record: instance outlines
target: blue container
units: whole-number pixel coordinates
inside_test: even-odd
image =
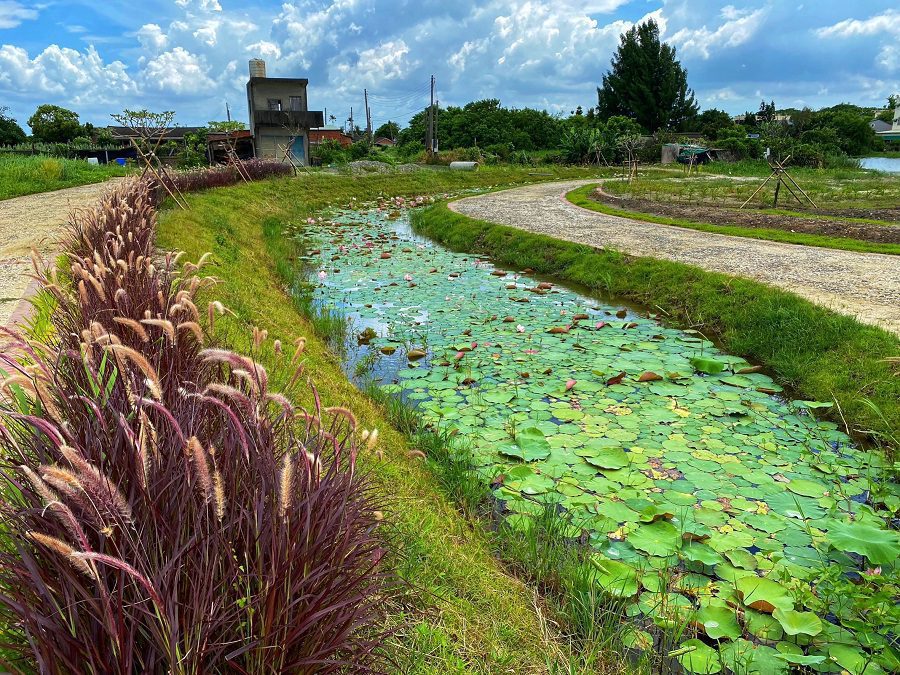
[[[126,164],[126,159],[124,158],[116,158],[114,161],[120,166],[124,167]]]

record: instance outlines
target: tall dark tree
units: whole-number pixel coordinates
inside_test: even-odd
[[[25,142],[26,136],[24,132],[15,119],[8,115],[8,107],[4,106],[0,106],[0,146],[7,145],[13,145]]]
[[[27,121],[32,130],[33,135],[36,140],[49,143],[67,143],[82,134],[82,127],[77,113],[59,106],[48,104],[39,105],[35,112]]]
[[[675,48],[660,40],[659,28],[654,20],[650,19],[632,28],[621,36],[618,49],[611,63],[611,70],[603,76],[603,84],[598,89],[599,114],[604,118],[619,115],[631,118],[651,133],[664,128],[676,129],[696,116],[698,109],[693,92],[687,85],[687,73],[675,56]]]
[[[388,138],[392,140],[396,140],[400,132],[400,128],[398,123],[390,120],[379,126],[375,131],[373,135],[377,138],[381,137]]]

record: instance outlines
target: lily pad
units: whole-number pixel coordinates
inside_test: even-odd
[[[777,607],[772,615],[781,625],[785,633],[792,636],[802,634],[804,635],[815,636],[822,632],[823,626],[821,619],[812,612],[803,612],[792,610],[783,610]]]
[[[771,614],[777,609],[789,610],[793,608],[793,602],[788,591],[780,584],[767,578],[763,578],[753,575],[736,579],[735,588],[745,606],[752,608],[764,613]]]
[[[699,675],[711,675],[720,672],[722,665],[718,652],[698,639],[692,639],[684,642],[676,652],[676,659],[687,672]]]
[[[725,368],[725,363],[715,359],[707,357],[698,357],[700,356],[690,358],[690,363],[697,371],[708,374],[717,374],[723,372]]]
[[[591,557],[591,562],[596,571],[595,579],[599,586],[607,593],[613,596],[626,598],[636,596],[638,589],[638,574],[635,568],[623,562],[596,557]]]
[[[859,522],[845,522],[832,520],[827,523],[828,535],[828,540],[833,547],[841,551],[847,551],[863,555],[875,564],[885,564],[896,561],[900,555],[900,534],[895,531],[890,531]]]
[[[713,639],[718,639],[725,638],[734,639],[741,636],[742,630],[737,620],[734,610],[728,607],[714,606],[707,606],[700,609],[696,616],[696,620],[703,628],[708,636]]]
[[[627,536],[627,541],[636,549],[657,556],[668,556],[677,552],[681,544],[681,537],[679,531],[668,521],[663,520],[648,524],[642,524]]]

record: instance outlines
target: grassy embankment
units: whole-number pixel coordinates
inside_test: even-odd
[[[720,340],[726,350],[767,366],[780,381],[805,398],[838,402],[835,419],[845,419],[856,430],[874,432],[878,441],[896,447],[900,428],[900,379],[886,359],[900,355],[900,343],[896,336],[815,305],[792,294],[756,282],[711,272],[679,263],[626,256],[617,252],[600,250],[466,217],[439,204],[413,216],[414,229],[453,249],[489,254],[499,263],[518,269],[528,268],[656,308],[680,325],[690,326]]]
[[[385,409],[356,389],[342,373],[339,361],[284,289],[285,282],[294,276],[293,243],[282,235],[288,223],[301,221],[329,206],[347,205],[354,198],[360,201],[384,196],[440,193],[475,186],[491,187],[535,179],[525,170],[500,169],[471,173],[429,172],[361,177],[314,175],[294,180],[274,180],[190,195],[191,211],[165,210],[160,217],[158,243],[161,248],[186,250],[188,260],[195,260],[207,250],[213,253],[215,267],[210,271],[222,280],[214,292],[236,315],[216,321],[216,340],[248,353],[252,348],[252,325],[269,330],[269,338],[260,356],[278,385],[291,377],[272,358],[272,341],[277,338],[288,345],[295,336],[307,336],[306,364],[325,405],[346,405],[354,411],[365,428],[378,427],[385,460],[365,462],[376,481],[391,498],[385,512],[394,563],[411,586],[400,606],[392,608],[392,618],[400,628],[388,649],[398,662],[398,672],[435,673],[461,672],[506,673],[574,672],[584,667],[566,639],[555,634],[554,616],[534,591],[509,574],[493,556],[490,536],[477,522],[462,516],[439,485],[435,475],[419,460],[411,456],[409,438],[389,425]],[[583,177],[585,171],[561,170],[557,177]]]
[[[27,156],[0,154],[0,200],[88,184],[102,182],[112,177],[125,176],[128,170],[114,163],[96,166],[90,165],[86,161],[57,158],[39,155],[35,156]]]
[[[900,244],[888,244],[871,242],[842,237],[827,236],[767,228],[746,227],[735,225],[718,225],[678,218],[652,214],[611,206],[589,197],[598,185],[586,185],[571,191],[566,195],[567,200],[577,206],[600,213],[658,224],[681,227],[706,232],[786,243],[859,252],[900,255]],[[806,217],[805,215],[769,209],[764,213],[779,213],[795,217]],[[878,221],[865,220],[861,222],[874,223]],[[605,190],[612,184],[607,184]]]

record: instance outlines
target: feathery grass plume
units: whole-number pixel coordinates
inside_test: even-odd
[[[61,540],[35,531],[30,531],[25,534],[28,538],[48,549],[53,551],[66,560],[66,562],[79,572],[92,579],[95,579],[95,574],[86,561],[76,556],[76,550],[72,547]]]
[[[136,365],[145,377],[145,382],[153,397],[158,401],[162,401],[162,394],[161,383],[155,369],[146,358],[139,352],[129,347],[119,344],[106,345],[105,349],[112,351],[115,355],[126,358]]]
[[[125,317],[118,316],[113,317],[113,321],[118,324],[125,326],[132,330],[140,339],[141,341],[146,343],[150,341],[150,337],[141,323],[132,319]],[[118,290],[116,295],[118,296]]]
[[[379,432],[377,428],[373,428],[373,429],[366,439],[365,442],[367,450],[372,450],[376,446],[379,436]]]
[[[416,458],[424,460],[427,459],[426,455],[422,450],[413,449],[407,452],[407,457],[413,459],[411,458]]]
[[[196,436],[192,436],[189,442],[189,446],[192,450],[192,455],[199,485],[207,501],[211,499],[213,495],[213,483],[208,464],[206,453]]]
[[[95,291],[102,301],[106,301],[106,294],[100,281],[94,276],[89,274],[88,279],[89,282],[93,287]]]
[[[95,466],[86,460],[79,450],[70,446],[62,445],[59,449],[62,455],[76,471],[76,474],[83,491],[95,503],[102,502],[107,508],[109,515],[116,513],[121,519],[127,523],[132,521],[132,509],[116,484],[105,475]]]
[[[219,394],[236,402],[249,415],[255,414],[255,407],[253,402],[245,393],[234,387],[220,383],[214,382],[207,385],[203,392],[206,396],[211,393]]]
[[[356,430],[357,426],[357,419],[353,412],[347,408],[338,406],[324,408],[326,412],[336,417],[341,417],[347,420],[351,432]]]
[[[213,476],[214,499],[216,508],[216,515],[219,522],[222,522],[225,514],[225,495],[222,477],[220,472],[216,469]]]
[[[58,501],[58,497],[42,479],[29,467],[25,465],[20,465],[19,468],[26,477],[36,493],[43,499],[45,505],[54,502]]]
[[[79,296],[81,303],[85,306],[89,304],[89,298],[87,292],[86,286],[83,280],[78,281],[78,288]]]
[[[284,415],[290,418],[294,416],[294,406],[288,398],[279,392],[267,392],[265,396],[266,400],[274,403],[280,406],[284,412]]]
[[[291,362],[293,365],[304,351],[306,346],[306,337],[300,337],[295,340],[296,349],[292,358]]]
[[[34,381],[34,386],[38,399],[50,416],[58,425],[62,425],[64,421],[62,413],[54,401],[54,397],[46,380],[41,376],[35,376]]]
[[[286,518],[291,506],[294,488],[293,484],[294,476],[294,463],[290,453],[285,453],[282,461],[282,465],[279,482],[279,493],[278,497],[279,509],[279,514],[282,519]]]
[[[178,330],[186,330],[192,334],[193,334],[198,344],[202,345],[204,342],[204,337],[203,332],[199,324],[193,321],[187,321],[178,324],[176,328]]]
[[[171,256],[153,268],[155,211],[165,192],[143,180],[128,179],[93,208],[74,214],[67,254],[79,266],[60,288],[84,286],[83,298],[64,296],[52,316],[54,350],[37,349],[26,361],[40,363],[63,422],[53,422],[44,408],[24,419],[12,401],[0,401],[0,452],[11,466],[31,467],[32,477],[23,471],[0,472],[4,530],[12,545],[0,547],[0,617],[32,638],[6,642],[3,652],[18,663],[39,664],[49,672],[208,672],[224,666],[238,672],[317,672],[389,670],[381,659],[384,608],[393,588],[375,531],[379,503],[368,479],[355,473],[355,449],[350,438],[333,439],[318,418],[322,407],[316,396],[315,415],[296,411],[286,396],[268,393],[266,370],[246,357],[221,350],[202,350],[194,340],[141,340],[132,328],[117,337],[108,330],[123,324],[111,318],[164,320],[173,304],[181,305],[172,322],[177,338],[181,319],[194,319],[192,293],[212,280],[180,275]],[[205,187],[242,181],[236,173],[211,170],[170,179],[183,186]],[[134,392],[136,381],[165,382],[165,406],[151,393]],[[279,498],[284,457],[291,454],[293,488]],[[281,175],[291,169],[253,162],[250,175]],[[100,300],[86,276],[93,270],[109,301]],[[209,446],[184,455],[188,439],[195,436]],[[42,533],[54,550],[28,537],[27,532]],[[154,367],[150,378],[129,348]],[[209,385],[223,385],[239,395],[229,398]],[[123,525],[123,502],[131,511],[131,526]],[[258,401],[249,394],[248,376],[259,389]],[[140,324],[151,337],[156,327]]]
[[[170,343],[174,345],[177,340],[175,329],[173,325],[170,321],[163,319],[158,319],[146,318],[141,320],[141,323],[146,325],[160,328],[168,336]]]

